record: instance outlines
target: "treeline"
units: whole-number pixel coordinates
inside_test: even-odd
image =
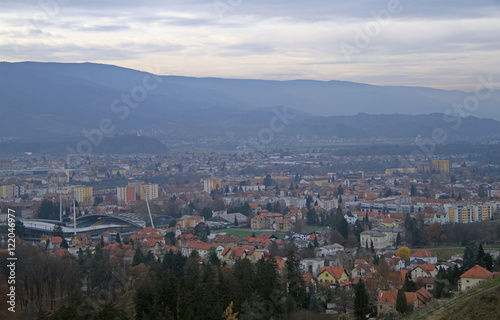
[[[290,252],[281,275],[275,259],[262,260],[253,266],[248,259],[239,260],[231,267],[222,265],[213,251],[208,261],[201,264],[196,252],[186,259],[179,253],[168,252],[161,263],[151,261],[148,265],[141,264],[134,266],[135,270],[140,270],[141,275],[135,285],[134,306],[136,319],[229,319],[230,315],[238,314],[239,319],[256,319],[283,318],[288,314],[301,309],[308,308],[311,299],[307,295],[298,260],[293,252]]]
[[[25,244],[20,239],[17,250],[19,265],[16,275],[17,312],[27,318],[48,320],[75,319],[230,319],[237,314],[238,319],[293,319],[300,319],[297,312],[309,317],[312,312],[321,312],[317,299],[309,295],[300,268],[298,256],[291,250],[281,270],[272,256],[253,265],[248,259],[239,260],[231,268],[220,261],[213,249],[208,259],[202,260],[195,250],[189,258],[171,251],[158,261],[149,253],[144,255],[138,249],[130,267],[117,253],[112,256],[98,244],[94,253],[80,250],[77,259],[61,250],[55,253]],[[0,253],[2,278],[7,280],[7,253]],[[7,291],[6,285],[2,285],[0,291]]]

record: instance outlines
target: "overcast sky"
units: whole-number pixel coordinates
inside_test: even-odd
[[[0,61],[99,62],[162,74],[207,77],[249,78],[282,80],[293,79],[343,80],[383,85],[408,85],[473,91],[478,83],[478,76],[492,74],[495,80],[500,79],[500,1],[448,0],[355,1],[283,0],[176,0],[147,1],[129,0],[42,0],[38,1],[2,0],[0,15]]]

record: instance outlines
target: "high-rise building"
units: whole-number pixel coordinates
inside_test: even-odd
[[[118,202],[120,205],[124,205],[129,204],[136,200],[136,191],[135,187],[129,187],[131,186],[127,187],[117,187],[117,198]]]
[[[74,197],[78,203],[93,204],[93,187],[78,187],[74,188]]]
[[[493,209],[494,209],[492,204],[477,204],[475,205],[462,205],[452,206],[448,208],[448,212],[449,218],[451,223],[468,223],[476,221],[483,221],[492,219]]]
[[[9,185],[4,185],[0,186],[0,198],[13,198],[18,195],[16,193],[16,188],[15,184],[11,184]]]
[[[480,221],[491,220],[493,213],[493,205],[491,204],[479,204],[473,206],[473,217],[474,221]]]
[[[217,189],[222,191],[222,187],[221,180],[219,179],[209,178],[205,178],[207,179],[202,179],[202,181],[204,189],[205,192],[210,193],[215,190],[217,190]]]
[[[433,160],[432,165],[433,163],[433,170],[435,170],[437,172],[449,172],[450,170],[450,164],[449,160]]]
[[[158,184],[144,184],[140,186],[140,199],[143,200],[147,199],[150,200],[158,198]]]

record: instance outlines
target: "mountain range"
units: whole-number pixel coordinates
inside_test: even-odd
[[[388,138],[407,138],[431,136],[434,128],[441,128],[454,137],[483,137],[500,135],[500,93],[494,92],[486,99],[480,100],[476,110],[470,112],[462,108],[461,117],[444,116],[443,113],[456,114],[453,106],[462,104],[476,94],[459,91],[451,91],[420,87],[377,86],[359,83],[336,81],[293,80],[287,81],[205,78],[174,76],[160,76],[116,66],[90,63],[49,63],[27,62],[12,63],[0,62],[0,138],[4,141],[58,141],[81,138],[87,132],[98,129],[103,123],[107,136],[140,132],[153,135],[161,140],[176,139],[180,140],[207,137],[240,139],[269,127],[272,120],[279,113],[287,112],[293,114],[282,131],[286,135],[357,138],[377,137]]]

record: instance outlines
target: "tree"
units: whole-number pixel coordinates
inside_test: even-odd
[[[61,248],[68,249],[69,247],[68,243],[64,237],[62,237],[62,242],[60,246]]]
[[[53,229],[52,234],[54,236],[58,236],[62,238],[63,238],[63,236],[62,227],[58,225],[55,225]]]
[[[466,271],[473,267],[477,262],[477,258],[478,248],[477,242],[473,241],[469,243],[465,246],[465,247],[463,259],[463,271]]]
[[[404,314],[407,312],[408,308],[408,306],[405,292],[403,289],[399,289],[401,290],[398,290],[396,305],[396,310],[402,314]]]
[[[480,198],[484,198],[488,197],[488,192],[487,188],[483,185],[481,185],[478,190],[478,195]]]
[[[217,254],[216,248],[211,246],[208,252],[209,260],[211,264],[215,266],[219,266],[221,262]]]
[[[311,298],[308,309],[313,312],[315,313],[319,313],[323,312],[323,309],[319,303],[319,302],[316,295],[314,294]]]
[[[417,195],[417,190],[415,186],[415,185],[412,184],[411,187],[410,191],[410,195],[413,197]]]
[[[346,239],[348,238],[349,228],[349,226],[347,221],[342,215],[342,219],[340,220],[340,224],[338,228],[339,233]]]
[[[313,199],[311,195],[308,195],[306,198],[306,206],[309,210],[311,207],[311,205],[313,201]]]
[[[205,219],[206,220],[207,220],[211,218],[212,218],[213,213],[211,209],[207,207],[204,207],[202,210],[201,214]]]
[[[366,314],[370,313],[369,298],[366,290],[366,286],[363,280],[360,280],[358,284],[354,288],[354,314],[356,319],[366,319]]]
[[[476,264],[484,268],[486,267],[486,265],[485,258],[486,254],[482,245],[483,244],[480,244],[478,250],[476,261]]]
[[[268,187],[273,185],[274,183],[274,182],[271,177],[270,174],[267,174],[266,177],[265,177],[263,182],[267,190]]]
[[[233,312],[233,301],[231,301],[230,305],[226,308],[223,315],[223,319],[226,320],[238,320],[238,312]]]
[[[285,263],[285,281],[286,283],[288,296],[293,299],[297,306],[301,306],[304,304],[305,294],[305,287],[299,261],[295,255],[294,251],[290,250],[287,257],[287,261]]]
[[[403,259],[407,262],[410,260],[410,254],[411,252],[409,248],[405,246],[403,247],[401,247],[397,250],[396,255],[397,256]]]
[[[439,223],[433,223],[424,229],[424,235],[428,242],[434,242],[436,246],[439,246],[446,238],[445,228]]]
[[[102,196],[96,196],[94,199],[94,201],[93,206],[97,206],[101,203],[102,203],[104,199],[103,198]]]
[[[384,197],[391,197],[393,194],[391,189],[390,188],[385,192]]]
[[[24,223],[22,221],[18,220],[16,220],[15,223],[14,231],[15,235],[21,238],[23,238],[25,230]]]
[[[239,223],[236,216],[234,218],[234,226],[237,226],[235,227],[239,226]]]

